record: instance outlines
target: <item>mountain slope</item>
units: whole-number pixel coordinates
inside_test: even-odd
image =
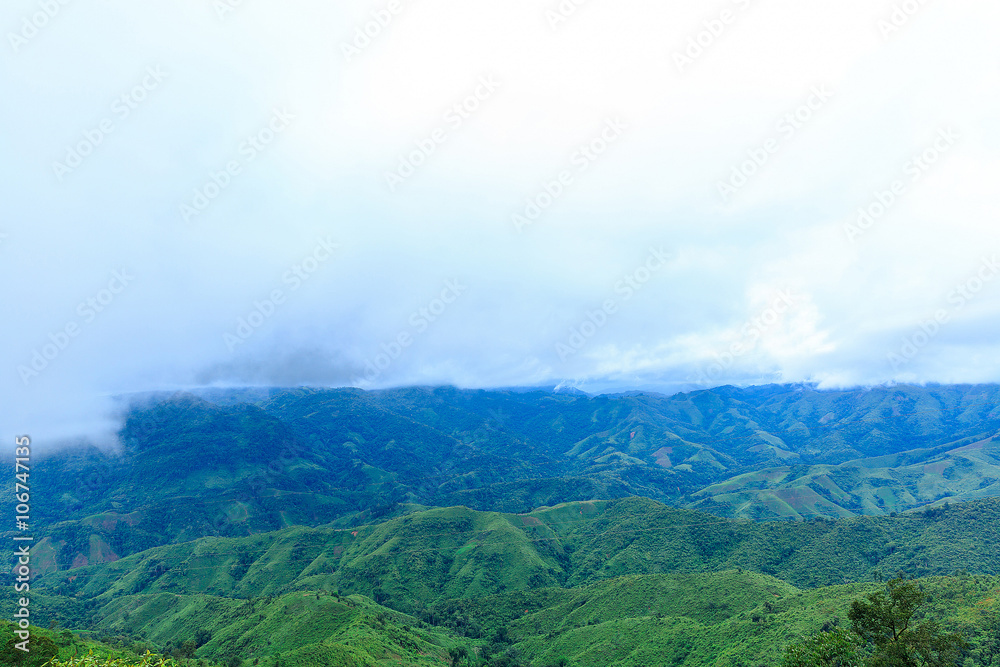
[[[150,549],[114,562],[45,573],[37,583],[57,595],[97,607],[121,596],[165,593],[247,597],[316,589],[361,594],[410,614],[444,599],[473,598],[559,586],[578,586],[627,575],[720,571],[736,568],[773,575],[801,588],[873,580],[900,571],[915,575],[948,574],[961,570],[994,575],[1000,574],[1000,499],[982,500],[892,517],[864,517],[832,521],[758,523],[723,519],[702,513],[672,508],[645,498],[567,504],[522,515],[477,512],[466,508],[431,509],[353,529],[295,527],[245,538],[208,538]]]
[[[592,397],[537,391],[469,391],[450,388],[414,388],[377,392],[309,389],[205,392],[215,403],[187,394],[152,397],[134,406],[121,430],[121,451],[66,450],[41,457],[35,465],[48,487],[32,506],[40,530],[39,569],[45,571],[111,561],[152,547],[209,536],[243,537],[297,525],[357,526],[425,507],[464,505],[476,510],[521,513],[565,502],[638,496],[725,516],[755,519],[878,516],[944,501],[992,497],[1000,492],[1000,388],[991,385],[823,391],[801,386],[727,387],[672,396],[649,394]]]

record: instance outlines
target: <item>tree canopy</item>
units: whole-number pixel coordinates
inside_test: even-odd
[[[961,633],[945,633],[935,619],[918,619],[917,612],[926,601],[926,595],[915,582],[898,577],[886,583],[885,589],[869,594],[864,600],[854,600],[848,615],[851,622],[851,630],[837,628],[828,632],[822,632],[806,641],[787,647],[783,667],[943,667],[956,665],[965,641]]]

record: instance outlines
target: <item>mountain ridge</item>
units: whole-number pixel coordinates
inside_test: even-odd
[[[121,452],[73,448],[41,457],[34,466],[49,490],[33,504],[47,558],[61,569],[118,558],[153,547],[208,535],[245,536],[295,525],[356,525],[409,512],[411,508],[465,505],[475,510],[520,513],[565,502],[643,496],[674,506],[757,520],[886,515],[928,505],[1000,495],[1000,387],[993,385],[878,388],[848,391],[819,391],[802,385],[725,388],[672,395],[584,396],[536,391],[494,391],[428,387],[368,392],[357,389],[218,390],[215,403],[189,394],[148,397],[129,413],[121,430]]]

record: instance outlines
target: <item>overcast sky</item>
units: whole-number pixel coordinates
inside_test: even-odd
[[[1000,168],[1000,5],[982,1],[642,0],[386,0],[327,3],[314,0],[6,0],[0,18],[0,265],[2,272],[2,433],[50,441],[114,431],[109,396],[154,389],[247,384],[381,387],[420,383],[486,387],[563,383],[589,391],[640,388],[668,391],[728,383],[813,382],[829,387],[895,382],[996,382],[1000,377],[1000,230],[996,192]]]

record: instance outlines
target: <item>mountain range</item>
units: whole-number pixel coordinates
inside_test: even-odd
[[[364,391],[356,389],[222,389],[132,397],[116,451],[77,447],[50,452],[34,461],[36,543],[31,552],[37,617],[129,646],[149,645],[208,660],[273,665],[484,664],[578,665],[750,664],[776,660],[790,639],[843,620],[851,601],[894,573],[922,578],[941,609],[976,638],[973,664],[990,665],[1000,567],[1000,442],[1000,386],[905,386],[829,391],[803,385],[744,388],[724,387],[669,396],[640,392],[598,396],[542,390],[462,390],[450,387]]]

